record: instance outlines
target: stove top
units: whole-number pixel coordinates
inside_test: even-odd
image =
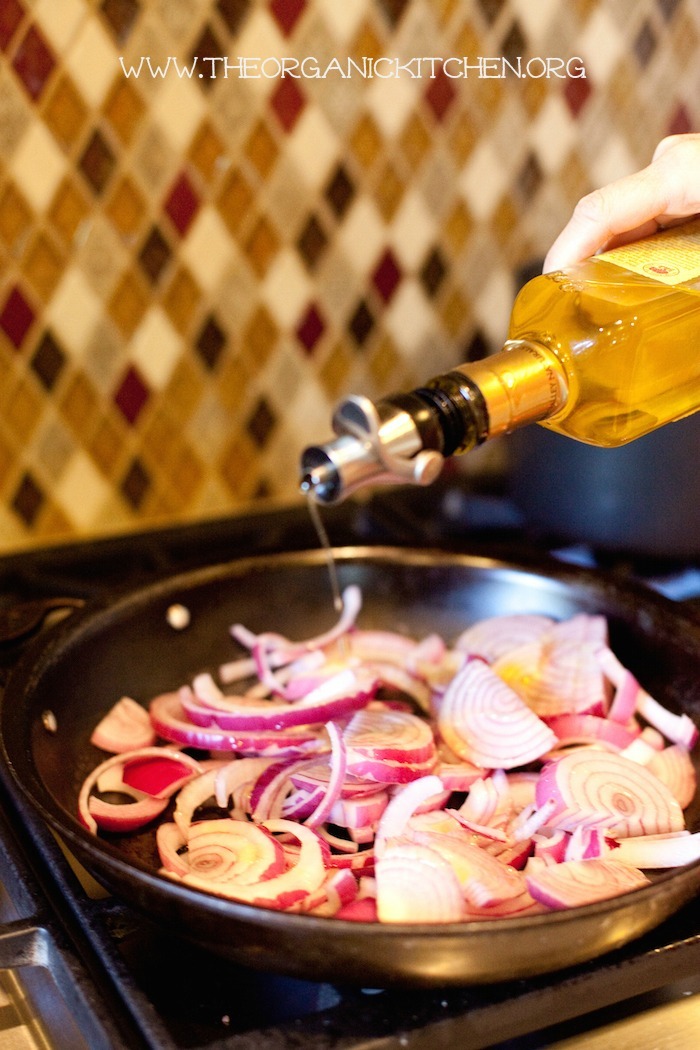
[[[298,980],[241,968],[181,941],[98,888],[65,853],[41,820],[25,808],[6,780],[0,786],[0,967],[20,976],[24,1005],[18,1008],[29,1033],[43,1026],[49,1047],[183,1050],[225,1047],[231,1050],[379,1050],[457,1046],[466,1050],[499,1046],[522,1050],[546,1045],[597,1022],[591,1012],[613,1009],[700,973],[700,905],[694,902],[649,935],[597,961],[543,977],[478,987],[421,990],[357,988]],[[306,506],[260,508],[226,520],[28,552],[0,558],[0,615],[25,601],[64,596],[86,601],[178,572],[246,555],[319,546]],[[600,564],[610,572],[651,580],[655,586],[691,599],[698,594],[696,566],[638,560],[583,549],[545,550],[525,536],[516,512],[499,496],[469,494],[448,486],[426,492],[399,492],[325,509],[323,517],[332,546],[379,544],[446,548],[540,563],[544,556]],[[0,647],[0,678],[7,675],[24,643],[20,637]]]

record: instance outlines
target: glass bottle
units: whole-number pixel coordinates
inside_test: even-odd
[[[625,246],[598,255],[562,271],[537,276],[523,287],[514,304],[507,341],[500,352],[435,377],[414,391],[392,395],[375,403],[361,396],[350,396],[337,409],[332,423],[337,437],[323,445],[308,447],[301,457],[301,488],[323,504],[337,501],[364,484],[410,482],[426,485],[436,478],[446,457],[465,452],[485,441],[534,422],[575,439],[601,447],[619,446],[700,409],[700,219]]]

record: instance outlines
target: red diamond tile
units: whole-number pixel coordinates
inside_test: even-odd
[[[269,6],[270,12],[286,37],[290,35],[298,19],[306,8],[306,0],[271,0]]]
[[[456,91],[451,80],[445,73],[442,67],[436,73],[435,78],[430,81],[425,93],[425,99],[438,121],[442,121],[456,95]]]
[[[293,79],[284,76],[280,81],[278,86],[271,96],[270,104],[284,130],[289,133],[296,123],[305,105],[305,100],[301,91]]]
[[[34,319],[34,312],[18,287],[14,285],[0,313],[0,328],[4,332],[16,349],[20,348]]]
[[[184,236],[191,224],[199,208],[199,200],[187,175],[183,172],[172,187],[165,201],[164,208],[180,235]]]
[[[389,303],[401,279],[402,275],[400,268],[391,250],[387,249],[373,272],[372,281],[376,290],[384,302]]]
[[[122,413],[127,422],[133,425],[136,421],[149,398],[150,392],[146,384],[135,367],[130,366],[124,376],[114,396],[115,403]]]
[[[24,14],[23,6],[16,0],[0,0],[0,49],[5,51],[10,43],[12,38],[20,23]]]
[[[305,349],[309,354],[313,353],[314,348],[325,330],[325,323],[316,306],[311,304],[302,318],[297,328],[296,333],[297,337]]]
[[[592,91],[588,78],[569,78],[564,88],[564,95],[572,115],[576,117],[579,113],[587,101]]]
[[[668,125],[666,134],[671,135],[689,133],[694,128],[689,114],[685,106],[681,102],[673,113]]]
[[[48,79],[55,65],[55,57],[36,26],[31,26],[21,41],[14,58],[13,67],[29,95],[33,100],[37,100],[41,95]]]

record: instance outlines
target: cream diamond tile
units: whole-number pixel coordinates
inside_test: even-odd
[[[474,315],[485,334],[496,348],[507,339],[508,324],[513,304],[514,288],[512,273],[501,267],[497,267],[482,287],[474,303],[473,309]]]
[[[80,357],[84,351],[94,328],[102,314],[102,303],[79,268],[73,264],[68,269],[61,280],[46,310],[45,319],[65,351],[75,357]]]
[[[571,152],[576,146],[578,138],[578,129],[575,121],[562,98],[558,95],[549,97],[544,103],[526,133],[536,153],[543,172],[550,174],[556,174]]]
[[[181,256],[187,264],[193,276],[203,290],[211,292],[220,284],[228,267],[237,253],[237,249],[216,209],[207,205],[200,209],[188,232],[181,250]]]
[[[326,182],[339,155],[340,145],[337,136],[325,116],[317,106],[306,108],[296,125],[287,145],[288,156],[296,164],[301,180],[309,190],[318,190]]]
[[[75,40],[66,51],[65,64],[85,100],[94,108],[98,107],[104,99],[111,84],[116,76],[122,76],[115,47],[105,31],[96,19],[89,19],[79,30]]]
[[[622,34],[611,16],[600,4],[590,18],[577,41],[576,50],[584,59],[588,76],[595,81],[598,88],[606,84],[617,63],[630,45],[630,41]]]
[[[303,310],[313,295],[314,286],[295,252],[290,249],[286,249],[280,252],[268,271],[260,289],[262,299],[276,323],[283,328],[290,328],[297,323]]]
[[[401,130],[413,110],[424,87],[424,82],[420,78],[392,77],[388,79],[373,78],[366,94],[366,104],[377,125],[387,137],[394,138]]]
[[[509,178],[504,161],[497,153],[488,139],[483,139],[476,147],[466,164],[459,180],[459,188],[476,219],[486,220],[491,217],[508,185]]]
[[[328,28],[338,42],[344,44],[349,43],[367,15],[371,6],[369,0],[347,0],[341,4],[336,0],[317,0],[315,7]]]
[[[400,262],[405,268],[415,271],[423,262],[427,251],[434,242],[436,234],[436,221],[428,210],[422,197],[415,189],[405,195],[389,230],[389,242],[394,249]]]
[[[429,346],[438,340],[435,315],[422,291],[418,281],[414,279],[408,279],[403,281],[384,315],[384,324],[402,357],[415,360],[420,354],[427,354],[421,366],[425,368],[426,379],[433,373],[429,353]]]
[[[536,44],[545,36],[561,7],[560,0],[539,0],[535,3],[530,0],[511,0],[511,7],[531,47]]]
[[[198,86],[188,79],[172,75],[166,75],[153,101],[151,113],[154,122],[174,149],[184,151],[188,147],[206,112],[207,106],[202,92]]]
[[[53,137],[44,125],[36,118],[31,120],[30,124],[18,145],[10,162],[9,169],[27,201],[40,214],[48,207],[57,188],[67,169],[66,159]]]
[[[55,487],[54,494],[56,501],[78,531],[86,530],[95,524],[105,503],[110,499],[111,491],[109,486],[84,450],[78,450],[70,459]]]
[[[617,134],[610,134],[604,149],[593,161],[589,166],[594,185],[604,185],[632,172],[637,170],[639,166],[627,145]]]
[[[135,332],[128,346],[129,356],[150,386],[156,390],[162,390],[170,377],[183,348],[180,337],[159,305],[154,305],[147,312]]]
[[[57,51],[61,51],[69,45],[82,21],[89,16],[88,4],[83,0],[36,0],[32,12],[33,16],[53,48]]]
[[[386,242],[386,229],[379,213],[371,198],[363,195],[354,201],[347,215],[337,238],[339,244],[349,262],[358,273],[367,275],[376,263],[379,254]]]
[[[235,62],[241,59],[247,59],[249,64],[245,84],[264,96],[272,92],[276,84],[274,77],[276,63],[272,61],[263,69],[262,63],[267,59],[280,59],[290,54],[290,47],[281,34],[265,6],[257,5],[251,12],[235,42],[235,47],[229,61]],[[241,77],[241,72],[230,71],[229,80]]]

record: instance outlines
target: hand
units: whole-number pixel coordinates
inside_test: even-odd
[[[639,172],[623,177],[585,196],[578,202],[570,219],[549,250],[544,263],[543,272],[559,270],[604,250],[647,236],[661,228],[680,223],[700,212],[700,133],[668,136],[658,144],[650,164]]]

